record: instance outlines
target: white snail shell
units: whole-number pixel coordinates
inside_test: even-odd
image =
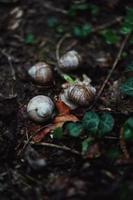
[[[29,102],[27,106],[27,112],[29,116],[33,121],[38,122],[45,122],[52,117],[53,112],[54,108],[54,104],[52,100],[49,97],[41,95],[40,95],[33,97]]]
[[[77,83],[70,85],[64,90],[63,94],[60,95],[61,100],[72,109],[74,109],[79,106],[86,106],[90,105],[90,103],[93,99],[96,92],[96,90],[90,83],[90,79],[85,77],[83,78],[86,78],[82,81],[83,82],[79,81]],[[86,81],[87,79],[87,83]]]
[[[47,63],[43,62],[40,62],[38,63],[33,66],[29,68],[28,73],[29,75],[33,80],[34,81],[39,84],[42,85],[47,85],[48,83],[53,81],[53,73],[50,67]]]
[[[73,50],[72,50],[70,51],[69,51],[65,54],[59,59],[59,67],[61,70],[68,71],[74,70],[78,68],[81,62],[81,58],[77,51]]]

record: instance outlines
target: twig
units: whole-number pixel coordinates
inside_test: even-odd
[[[57,62],[59,62],[60,56],[60,48],[62,44],[66,38],[70,37],[70,34],[68,33],[66,33],[58,42],[56,46],[56,56]]]
[[[68,13],[67,10],[66,10],[59,8],[56,7],[51,5],[50,3],[44,3],[43,6],[44,7],[52,11],[61,13],[65,15]]]
[[[71,36],[69,33],[66,33],[58,42],[56,46],[56,55],[57,65],[56,69],[59,75],[63,78],[64,78],[64,73],[60,70],[58,66],[59,66],[60,52],[60,48],[65,39]]]
[[[123,128],[121,128],[120,133],[120,147],[123,153],[125,158],[128,159],[130,158],[129,154],[127,150],[125,141],[123,137]]]
[[[76,150],[70,148],[66,146],[62,146],[50,143],[43,142],[41,143],[36,143],[31,141],[30,144],[33,145],[43,146],[53,148],[59,149],[65,151],[72,152],[70,153],[82,156],[81,153]]]
[[[12,57],[7,53],[3,50],[0,49],[1,54],[3,54],[7,59],[10,67],[13,80],[16,80],[15,71],[12,64]]]
[[[109,27],[113,25],[122,21],[123,17],[121,16],[119,17],[118,17],[114,19],[113,20],[106,23],[98,26],[92,29],[92,33],[97,32],[104,29]]]
[[[131,34],[130,32],[125,38],[122,43],[119,50],[115,60],[110,71],[102,85],[96,97],[94,102],[90,107],[89,109],[93,107],[94,106],[101,95],[106,85],[110,78],[118,63],[121,57],[122,53],[129,38]]]

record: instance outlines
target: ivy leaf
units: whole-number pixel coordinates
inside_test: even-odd
[[[99,115],[94,112],[86,112],[82,120],[82,122],[83,126],[89,135],[89,133],[96,134],[97,130],[98,132],[98,128],[100,120]]]
[[[88,138],[84,140],[83,140],[81,144],[82,146],[82,153],[84,156],[87,152],[89,148],[92,144],[93,142],[92,138]]]
[[[111,114],[107,113],[105,113],[101,116],[100,120],[99,127],[98,133],[99,131],[100,136],[103,136],[107,133],[111,132],[113,128],[114,124],[114,120]]]
[[[75,83],[75,80],[70,76],[66,74],[64,74],[63,77],[67,82],[71,84]]]
[[[61,139],[63,136],[63,131],[62,127],[59,127],[53,130],[53,137],[57,139]]]
[[[128,120],[124,123],[123,130],[123,135],[125,140],[128,141],[129,141],[133,140],[133,117],[132,117],[128,118]]]
[[[120,86],[120,89],[122,93],[129,96],[133,96],[133,77],[129,78],[128,77],[127,81]]]
[[[68,123],[66,126],[66,130],[67,130],[69,135],[73,137],[79,137],[79,136],[81,133],[83,129],[82,124],[78,123]]]

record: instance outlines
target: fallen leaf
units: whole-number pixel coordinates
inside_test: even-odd
[[[63,126],[64,123],[69,121],[74,122],[80,121],[79,120],[75,115],[71,114],[70,113],[70,108],[66,105],[60,100],[58,100],[55,102],[57,110],[59,114],[53,119],[52,124],[50,124],[46,127],[42,128],[44,129],[39,130],[38,129],[39,128],[34,128],[37,126],[33,127],[35,126],[32,127],[32,132],[37,132],[37,134],[31,139],[35,142],[39,142],[44,139],[47,134],[51,132],[55,129]],[[38,132],[36,131],[38,130]]]
[[[63,122],[64,123],[68,121],[76,122],[80,120],[74,115],[72,114],[65,114],[67,115],[63,115],[59,116],[61,115],[55,117],[53,121],[54,125],[55,124]]]
[[[44,137],[54,129],[54,125],[51,124],[51,125],[39,131],[38,132],[32,139],[34,142],[40,142],[43,138],[44,140]]]
[[[56,100],[55,105],[57,110],[59,114],[63,115],[64,114],[69,114],[70,113],[70,109],[65,103],[60,100]]]

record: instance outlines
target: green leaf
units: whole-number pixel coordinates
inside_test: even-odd
[[[48,27],[53,28],[57,26],[58,24],[58,19],[57,18],[52,16],[53,17],[49,17],[47,21]]]
[[[124,22],[122,28],[121,26],[120,32],[124,35],[125,35],[131,32],[132,30],[132,24],[127,23],[129,22]]]
[[[113,128],[114,124],[114,120],[111,114],[107,113],[105,113],[101,116],[99,125],[98,129],[99,127],[98,133],[99,131],[100,136],[103,136],[107,133],[111,132]]]
[[[63,136],[63,131],[62,127],[57,127],[59,128],[54,129],[53,133],[53,137],[57,139],[61,139]]]
[[[84,127],[88,134],[91,133],[92,134],[96,134],[97,133],[100,120],[99,116],[94,112],[86,112],[82,120],[83,127]]]
[[[87,37],[91,32],[92,31],[92,27],[91,24],[87,23],[82,26],[82,31],[83,37]]]
[[[133,63],[132,63],[126,67],[125,72],[133,72]]]
[[[128,118],[128,120],[124,123],[123,130],[123,135],[125,140],[128,141],[132,141],[133,139],[133,117],[132,117]]]
[[[28,44],[33,44],[35,41],[34,35],[32,33],[28,33],[26,37],[25,38],[25,43]]]
[[[94,16],[98,15],[100,10],[100,9],[97,5],[93,4],[90,4],[89,6],[91,14]]]
[[[129,33],[133,30],[133,8],[127,8],[127,12],[123,23],[122,24],[121,30],[120,30],[122,34],[126,34],[125,35]]]
[[[73,34],[74,36],[79,38],[82,39],[86,38],[91,32],[92,31],[92,27],[91,24],[85,23],[87,24],[85,24],[81,26],[75,26],[73,29]]]
[[[78,123],[71,123],[73,122],[69,123],[66,125],[66,130],[67,130],[69,135],[73,137],[79,137],[83,129],[82,124]]]
[[[84,156],[87,152],[89,148],[92,144],[93,142],[92,138],[88,138],[84,140],[83,140],[81,144],[82,146],[82,153]]]
[[[75,80],[70,76],[66,74],[64,74],[63,77],[68,83],[73,84],[75,83]]]
[[[125,128],[123,134],[124,139],[127,141],[131,141],[132,140],[133,142],[133,130],[129,128]]]
[[[110,45],[115,44],[119,41],[119,38],[117,34],[115,32],[110,29],[102,31],[100,33],[103,37],[105,41],[107,44],[112,44]]]
[[[74,26],[73,31],[72,31],[74,36],[77,37],[82,38],[82,31],[81,27],[77,26]]]
[[[127,81],[120,86],[120,89],[122,93],[129,96],[133,96],[133,78],[131,77],[132,78],[128,78]]]

